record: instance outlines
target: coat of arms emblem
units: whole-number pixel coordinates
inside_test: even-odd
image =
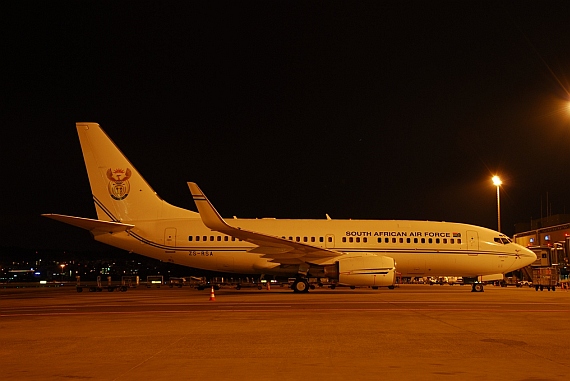
[[[109,168],[106,173],[108,180],[109,178],[108,189],[111,197],[116,200],[121,200],[125,199],[128,195],[130,190],[130,185],[129,181],[128,181],[132,174],[131,170],[128,168],[125,170],[121,169],[117,169],[113,170]]]

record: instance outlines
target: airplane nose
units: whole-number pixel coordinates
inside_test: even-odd
[[[520,246],[520,252],[519,250],[520,257],[523,261],[524,263],[523,267],[531,264],[536,261],[537,257],[535,253],[529,249],[526,248],[522,246]]]

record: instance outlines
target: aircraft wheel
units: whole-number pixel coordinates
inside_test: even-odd
[[[389,287],[388,285],[388,289],[392,289],[390,290],[395,289],[395,286],[394,285],[390,285]]]
[[[483,284],[479,283],[474,283],[473,286],[472,291],[475,292],[482,292],[484,291],[484,287]]]
[[[241,288],[242,287],[238,284],[238,286],[237,284],[235,288],[237,289],[235,290],[240,290]]]
[[[292,286],[294,292],[301,293],[305,293],[309,291],[309,286],[307,281],[303,279],[301,279],[295,281]]]
[[[356,287],[354,286],[350,286],[350,289],[354,290]]]
[[[374,290],[378,290],[378,286],[372,286],[373,291]]]
[[[540,289],[540,291],[543,291],[543,287],[544,288],[541,284]]]

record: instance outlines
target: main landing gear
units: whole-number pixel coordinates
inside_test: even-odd
[[[295,280],[291,286],[294,292],[299,293],[307,293],[309,290],[309,284],[307,280],[305,279],[300,278]]]
[[[473,283],[471,292],[484,292],[484,288],[483,283]]]

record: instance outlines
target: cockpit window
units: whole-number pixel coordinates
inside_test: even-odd
[[[502,236],[504,237],[495,237],[494,240],[496,243],[503,244],[507,244],[512,243],[512,240],[510,238],[506,237]]]

